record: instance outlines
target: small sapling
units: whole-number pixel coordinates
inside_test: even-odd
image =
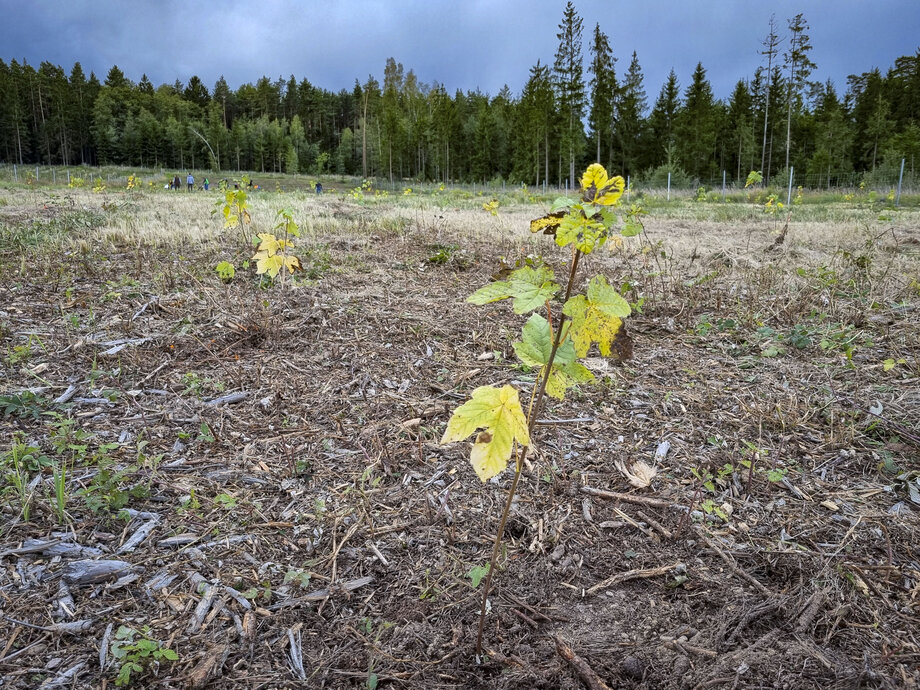
[[[593,344],[607,357],[631,307],[601,274],[590,279],[585,294],[575,294],[579,259],[609,243],[619,245],[622,236],[635,236],[638,222],[632,214],[615,213],[625,186],[622,176],[610,178],[602,165],[592,164],[581,178],[582,196],[576,200],[565,198],[557,199],[550,214],[531,222],[531,231],[554,236],[557,246],[572,248],[566,285],[556,282],[554,272],[541,262],[531,262],[509,273],[506,280],[497,280],[477,290],[466,301],[479,305],[510,299],[516,315],[530,315],[514,348],[520,362],[539,371],[525,411],[514,386],[481,386],[473,391],[471,399],[455,410],[440,443],[460,441],[476,433],[470,459],[477,476],[484,482],[504,471],[513,456],[515,470],[495,537],[491,559],[485,574],[476,651],[480,654],[491,579],[496,567],[504,530],[537,419],[547,394],[561,400],[570,387],[595,380],[593,373],[577,360],[584,357]],[[534,312],[545,308],[546,316]]]

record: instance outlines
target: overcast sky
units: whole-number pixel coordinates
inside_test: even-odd
[[[393,56],[424,83],[441,82],[449,91],[478,89],[494,96],[505,83],[518,96],[536,60],[552,64],[565,0],[247,0],[0,0],[0,58],[26,60],[36,68],[43,59],[62,66],[68,74],[75,60],[102,79],[115,63],[136,83],[144,72],[155,86],[198,75],[210,90],[221,74],[233,88],[263,76],[304,79],[328,90],[352,89],[356,78],[363,82],[372,73],[381,82],[386,59]],[[575,7],[584,20],[583,49],[587,65],[590,41],[596,22],[609,37],[617,61],[617,76],[623,75],[633,51],[637,51],[650,107],[673,66],[683,93],[697,62],[702,62],[717,97],[727,99],[737,79],[750,77],[763,59],[759,52],[772,13],[784,36],[788,19],[802,11],[809,23],[817,80],[832,79],[843,93],[847,75],[878,67],[884,72],[898,56],[915,54],[920,46],[920,0],[575,0]]]

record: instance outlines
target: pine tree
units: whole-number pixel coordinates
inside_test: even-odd
[[[837,95],[832,82],[828,80],[818,92],[815,103],[814,115],[815,121],[815,151],[808,163],[808,172],[815,186],[825,183],[830,187],[833,171],[841,172],[850,168],[847,153],[851,144],[851,134],[845,110]]]
[[[583,21],[576,11],[572,1],[568,0],[557,35],[559,43],[555,56],[553,71],[555,88],[562,126],[560,156],[566,156],[568,163],[570,184],[574,185],[576,164],[576,158],[580,158],[584,139],[582,124],[585,106],[585,85],[583,77],[582,35]]]
[[[543,181],[549,181],[549,158],[550,140],[553,127],[554,96],[549,68],[538,61],[532,68],[516,109],[515,175],[524,180],[533,179],[536,186],[541,182],[541,166],[543,169]]]

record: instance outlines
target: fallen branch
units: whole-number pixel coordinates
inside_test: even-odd
[[[555,642],[557,651],[573,668],[577,673],[585,685],[591,690],[612,690],[590,666],[583,658],[576,654],[568,644],[558,637],[553,637]]]
[[[337,591],[341,591],[347,593],[371,583],[375,579],[371,576],[366,576],[354,580],[315,591],[294,599],[289,599],[267,607],[268,611],[273,611],[306,603],[322,601],[328,598]]]
[[[159,523],[159,518],[155,517],[144,522],[120,548],[115,552],[119,555],[133,551],[139,545],[149,536]]]
[[[762,594],[769,595],[770,591],[761,583],[748,573],[740,568],[731,556],[727,554],[711,539],[699,528],[695,530],[700,537],[712,550],[716,552],[729,567],[731,571],[752,585]]]
[[[598,591],[629,580],[649,578],[663,575],[683,565],[680,561],[670,565],[649,569],[636,569],[619,573],[608,578],[594,585],[586,590],[585,594],[593,594]]]
[[[683,506],[661,499],[609,491],[595,488],[588,486],[582,486],[580,491],[589,495],[612,500],[617,500],[634,504],[660,508],[674,508],[685,509]]]

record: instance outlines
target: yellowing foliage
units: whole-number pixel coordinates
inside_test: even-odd
[[[471,399],[456,409],[448,423],[445,433],[441,440],[442,444],[463,440],[479,429],[485,429],[477,435],[470,460],[477,475],[483,483],[505,469],[512,452],[512,445],[515,440],[524,447],[530,444],[527,421],[521,407],[517,391],[508,384],[501,388],[482,386],[473,391]]]
[[[615,205],[623,194],[625,187],[625,180],[620,176],[609,178],[604,167],[596,163],[588,167],[581,180],[584,202],[606,206]]]
[[[571,318],[570,336],[574,345],[577,356],[582,357],[586,355],[592,343],[596,342],[602,355],[609,357],[612,343],[622,324],[621,319],[630,315],[631,309],[628,303],[607,282],[603,276],[595,276],[589,283],[587,295],[578,295],[569,299],[563,307],[563,312]]]
[[[274,279],[282,269],[286,268],[291,273],[302,268],[298,257],[286,253],[293,245],[293,240],[280,239],[269,233],[261,233],[257,235],[260,241],[256,253],[252,258],[257,262],[256,267],[257,274],[267,274]]]

